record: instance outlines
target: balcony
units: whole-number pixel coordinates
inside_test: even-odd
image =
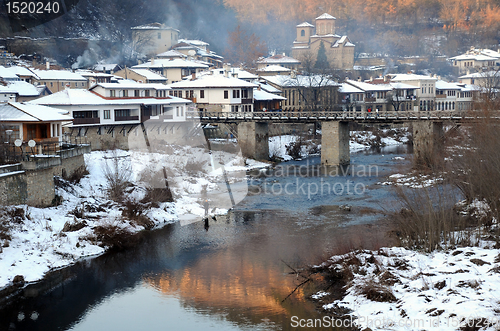
[[[73,125],[85,125],[96,124],[100,124],[100,118],[74,118]]]
[[[122,121],[137,121],[139,120],[139,116],[123,116],[119,117],[115,117],[115,121],[117,122]]]
[[[367,102],[376,102],[376,98],[370,98],[372,97],[368,98],[370,97],[365,97],[364,101]]]
[[[445,94],[436,94],[436,98],[438,99],[442,99],[447,98],[447,95]]]

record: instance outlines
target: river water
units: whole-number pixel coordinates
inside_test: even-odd
[[[96,258],[87,260],[65,270],[65,281],[46,285],[51,289],[30,297],[18,297],[0,310],[0,330],[74,330],[82,331],[117,330],[293,330],[291,318],[322,318],[323,314],[309,298],[311,287],[300,287],[287,298],[302,280],[289,272],[294,268],[321,261],[333,254],[360,247],[375,248],[388,243],[385,233],[386,226],[380,219],[384,211],[392,211],[396,204],[392,188],[376,184],[392,173],[408,171],[409,163],[405,147],[398,146],[375,151],[368,151],[351,154],[350,174],[335,176],[319,176],[314,172],[321,159],[317,157],[285,163],[283,167],[269,172],[250,175],[249,195],[224,217],[218,217],[207,224],[198,222],[183,226],[177,223],[146,234],[138,247],[120,252],[112,252]]]

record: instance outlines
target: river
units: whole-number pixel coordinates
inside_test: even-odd
[[[379,151],[366,151],[351,154],[351,174],[335,176],[318,176],[314,172],[320,161],[318,157],[284,163],[282,167],[270,172],[250,175],[249,195],[226,215],[206,223],[198,222],[183,226],[178,223],[144,234],[142,242],[136,248],[118,252],[111,252],[96,258],[86,260],[64,270],[64,281],[45,280],[41,283],[49,290],[28,292],[26,296],[18,296],[0,310],[0,330],[76,330],[80,331],[119,330],[293,330],[291,318],[320,318],[324,316],[309,298],[311,287],[301,287],[288,297],[301,280],[289,272],[295,268],[320,261],[333,254],[360,247],[377,248],[389,242],[385,236],[386,224],[380,220],[384,211],[391,211],[396,203],[392,188],[376,184],[391,173],[407,171],[409,164],[405,146],[383,148]],[[297,170],[306,171],[300,175]]]

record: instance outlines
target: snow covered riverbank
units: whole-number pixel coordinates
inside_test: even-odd
[[[328,301],[329,293],[323,292],[316,293],[313,298],[322,304],[325,311],[346,311],[348,322],[363,329],[368,328],[372,330],[498,330],[500,326],[499,304],[500,290],[500,256],[494,242],[483,242],[479,247],[465,247],[425,254],[398,247],[384,248],[377,251],[359,251],[331,258],[320,267],[326,267],[349,276],[345,295],[341,300]]]

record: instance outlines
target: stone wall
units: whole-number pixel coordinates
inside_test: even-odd
[[[84,167],[85,163],[83,154],[90,151],[90,145],[76,148],[64,150],[60,151],[61,157],[45,157],[33,158],[29,161],[14,165],[0,167],[0,205],[10,205],[27,204],[31,206],[44,207],[52,205],[55,195],[55,191],[54,176],[70,177],[74,172]]]

